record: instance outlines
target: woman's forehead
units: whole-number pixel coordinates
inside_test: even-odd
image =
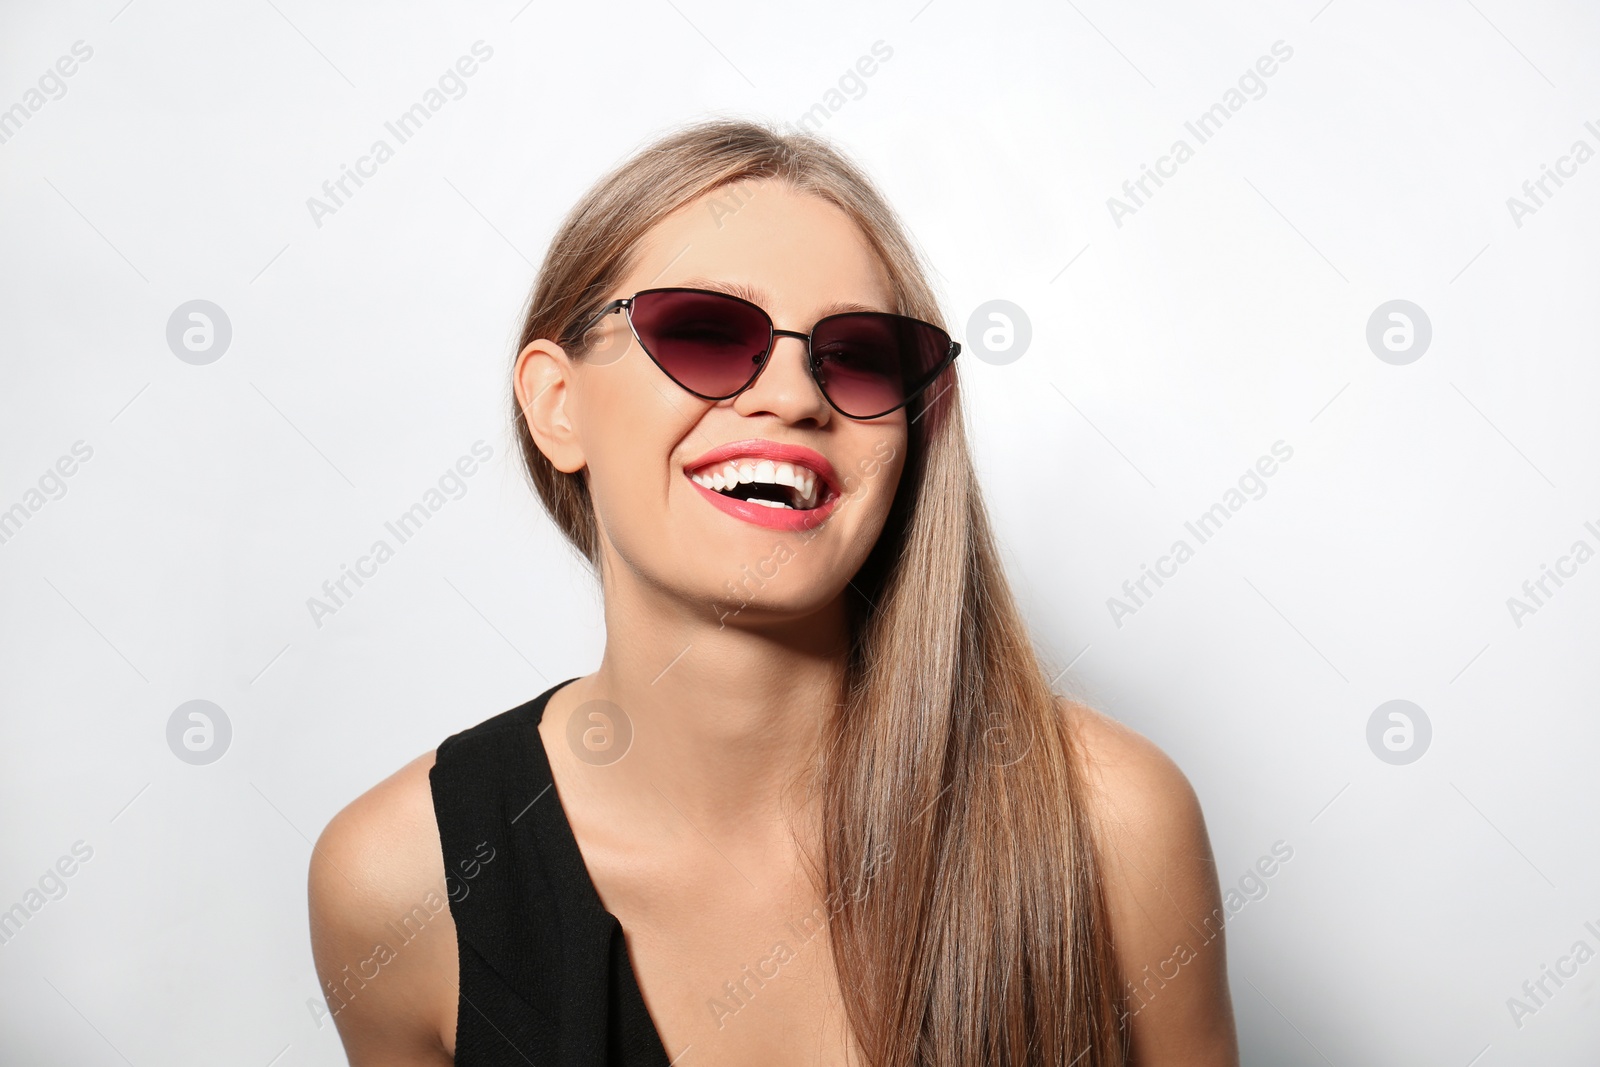
[[[641,241],[628,288],[683,286],[728,292],[774,311],[787,299],[803,301],[811,311],[825,305],[834,310],[892,310],[894,290],[884,264],[859,226],[836,205],[813,195],[796,192],[773,183],[755,183],[765,187],[752,195],[744,185],[746,198],[734,213],[713,215],[709,209],[723,190],[715,190],[681,206],[652,228]]]

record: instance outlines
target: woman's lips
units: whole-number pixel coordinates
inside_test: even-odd
[[[803,467],[815,474],[824,485],[836,495],[840,490],[839,479],[831,463],[820,453],[804,446],[761,439],[744,439],[715,447],[686,466],[686,472],[698,471],[723,462],[742,459],[767,460]]]
[[[717,446],[690,463],[684,470],[685,476],[699,493],[722,511],[757,526],[784,531],[797,531],[815,528],[825,521],[839,501],[841,493],[838,477],[830,462],[821,453],[801,445],[761,439],[744,439]],[[695,482],[693,473],[727,461],[744,459],[765,460],[806,469],[817,478],[818,507],[803,510],[781,507],[771,507],[729,496]]]
[[[691,487],[714,506],[734,517],[764,528],[788,531],[800,531],[815,528],[826,520],[840,499],[840,494],[830,488],[826,496],[816,508],[801,510],[779,507],[770,507],[729,496],[696,483],[686,473],[685,477]]]

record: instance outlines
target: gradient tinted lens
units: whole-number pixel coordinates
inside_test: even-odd
[[[690,290],[654,290],[635,295],[630,311],[631,323],[648,353],[669,376],[691,391],[709,398],[726,398],[739,392],[755,378],[771,338],[771,321],[761,309],[738,298],[719,293]],[[839,410],[854,418],[872,418],[891,412],[926,387],[947,361],[952,339],[939,328],[902,315],[877,312],[854,312],[827,317],[815,325],[811,343],[822,391]]]
[[[685,388],[707,397],[724,398],[737,392],[753,378],[770,339],[771,322],[760,309],[741,300],[720,294],[685,291],[646,291],[633,298],[630,320],[645,348],[663,370]]]
[[[941,329],[905,316],[875,312],[858,312],[832,316],[817,323],[812,336],[812,352],[819,361],[819,374],[823,391],[842,412],[855,418],[869,418],[891,412],[928,385],[945,363],[952,339]]]

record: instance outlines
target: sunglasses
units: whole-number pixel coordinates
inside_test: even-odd
[[[642,349],[669,378],[698,398],[715,401],[726,400],[750,388],[763,371],[779,335],[806,341],[809,373],[830,406],[848,418],[862,420],[879,418],[903,407],[927,388],[956,357],[962,347],[938,326],[904,315],[871,311],[847,312],[823,317],[806,333],[778,329],[762,307],[731,294],[699,289],[675,287],[648,289],[606,304],[573,338],[582,339],[605,316],[621,309]]]

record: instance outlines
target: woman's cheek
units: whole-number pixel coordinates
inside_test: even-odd
[[[842,478],[845,499],[852,501],[858,500],[868,483],[879,475],[893,460],[897,454],[893,444],[880,440],[874,447],[874,453],[857,460],[854,471],[848,473]]]
[[[891,467],[898,456],[898,451],[891,442],[880,439],[874,446],[873,455],[864,458],[859,462],[864,478],[870,479],[876,476],[881,472]]]

